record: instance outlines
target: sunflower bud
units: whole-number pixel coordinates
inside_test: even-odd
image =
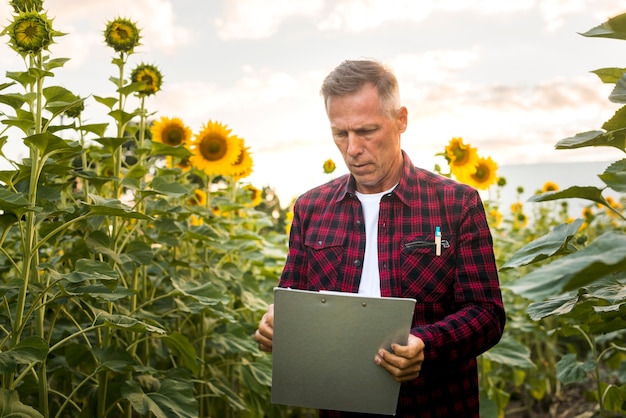
[[[47,18],[46,14],[33,11],[27,11],[25,12],[20,12],[16,15],[11,23],[2,31],[2,35],[8,34],[10,38],[10,45],[16,51],[22,54],[36,54],[49,47],[53,42],[53,36],[63,34],[53,30],[51,20]]]
[[[10,4],[13,8],[16,13],[30,11],[41,12],[43,8],[43,0],[11,0]]]
[[[139,45],[140,31],[135,23],[125,18],[118,18],[108,23],[104,32],[106,44],[111,47],[117,52],[124,52],[131,53],[135,47]]]
[[[151,95],[160,90],[162,83],[162,75],[159,69],[152,65],[142,63],[135,68],[131,73],[131,82],[135,83],[140,82],[145,82],[146,84],[138,90],[139,95]]]

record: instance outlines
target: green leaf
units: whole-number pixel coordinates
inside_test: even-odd
[[[82,283],[88,281],[97,281],[111,289],[116,288],[119,278],[119,274],[106,263],[101,261],[86,259],[79,259],[76,263],[75,271],[60,276],[72,284]]]
[[[133,357],[124,349],[118,346],[103,347],[97,346],[93,348],[93,353],[98,361],[100,367],[116,372],[121,373],[127,372],[133,369],[137,364]]]
[[[583,219],[577,219],[571,223],[559,225],[547,234],[529,243],[514,253],[512,257],[501,267],[502,272],[507,269],[519,267],[543,260],[554,255],[566,254],[572,252],[568,247],[570,241],[583,224]]]
[[[124,249],[123,254],[135,262],[140,265],[150,265],[152,262],[154,257],[154,253],[151,247],[147,242],[135,240],[130,242],[126,248]]]
[[[182,365],[187,368],[197,377],[200,369],[196,352],[195,347],[186,336],[178,332],[175,332],[162,338],[165,344],[175,357],[179,358],[182,362]]]
[[[226,289],[221,286],[217,286],[209,281],[198,282],[193,280],[186,280],[179,276],[172,276],[170,279],[173,286],[176,289],[184,295],[192,298],[196,301],[206,306],[211,306],[219,304],[228,304],[230,301],[230,297],[225,291]]]
[[[30,211],[34,210],[34,209],[23,194],[10,191],[0,187],[0,206],[3,211],[15,213],[19,218],[24,213]]]
[[[624,402],[626,402],[626,384],[619,386],[608,384],[602,382],[601,386],[604,399],[604,405],[607,410],[614,412],[625,412],[624,407]]]
[[[119,286],[112,288],[99,284],[91,284],[87,285],[77,284],[71,284],[63,288],[65,294],[73,296],[89,296],[96,299],[109,302],[115,302],[131,296],[135,293],[125,287]]]
[[[18,109],[24,105],[30,99],[27,95],[13,93],[6,94],[0,95],[0,103],[5,104],[15,109]]]
[[[14,72],[6,71],[6,77],[14,80],[21,84],[25,88],[30,85],[36,82],[36,78],[33,75],[26,71],[22,72]]]
[[[166,178],[159,176],[155,176],[152,180],[150,184],[151,188],[156,191],[166,196],[175,198],[183,196],[190,192],[188,189],[176,181],[170,182]]]
[[[0,417],[29,418],[44,418],[44,416],[35,409],[29,406],[25,405],[21,402],[17,391],[0,388]]]
[[[29,336],[24,338],[14,347],[7,351],[0,352],[0,372],[4,374],[14,372],[18,364],[27,364],[40,362],[44,360],[48,354],[49,348],[47,342],[41,338],[36,336]]]
[[[131,138],[103,137],[99,138],[94,138],[94,142],[95,141],[99,143],[105,147],[112,153],[113,153]]]
[[[90,124],[80,125],[78,128],[79,130],[92,133],[100,137],[104,136],[105,132],[109,125],[108,123],[100,123],[98,124]]]
[[[582,250],[558,259],[533,271],[510,285],[503,286],[522,296],[532,300],[543,300],[570,290],[576,290],[603,278],[612,273],[626,269],[626,234],[610,231],[600,236]]]
[[[123,125],[125,125],[129,122],[136,116],[139,114],[136,112],[131,113],[118,109],[116,109],[109,112],[109,116],[111,116],[114,120]]]
[[[626,40],[626,14],[620,14],[620,15],[613,17],[609,19],[605,22],[591,29],[584,33],[580,34],[587,37],[599,37],[617,39]]]
[[[537,321],[552,315],[564,315],[571,312],[574,308],[579,299],[579,295],[575,292],[567,292],[569,293],[550,298],[545,301],[530,303],[526,311],[531,319]]]
[[[558,142],[555,147],[557,149],[573,149],[591,146],[611,146],[623,151],[625,149],[626,139],[626,134],[622,131],[605,132],[598,130],[575,134],[575,136],[564,139]]]
[[[50,71],[50,70],[65,66],[63,65],[71,59],[67,58],[54,58],[46,62],[44,66],[46,70]]]
[[[573,186],[566,189],[538,194],[532,196],[527,200],[530,202],[542,202],[556,200],[560,199],[577,198],[589,200],[606,205],[608,204],[602,195],[602,189],[592,186]]]
[[[138,332],[156,333],[157,334],[165,335],[166,331],[162,328],[148,324],[142,321],[123,315],[109,314],[105,312],[100,312],[97,316],[95,322],[97,324],[103,324],[116,329]]]
[[[506,365],[515,368],[531,369],[536,367],[530,357],[530,350],[528,347],[514,339],[510,334],[505,333],[499,343],[486,352],[482,354],[482,356],[492,362]]]
[[[602,181],[609,187],[614,190],[621,193],[626,193],[626,158],[615,162],[611,165],[599,176]]]
[[[587,379],[590,371],[594,369],[594,365],[592,361],[581,362],[577,361],[575,354],[567,354],[557,362],[556,366],[557,370],[557,377],[560,382],[566,385],[583,381]]]
[[[49,132],[45,132],[43,133],[34,135],[27,137],[24,141],[25,145],[30,147],[33,146],[37,147],[43,156],[48,156],[52,154],[59,155],[66,157],[80,154],[83,148],[77,142],[71,141],[67,141]]]
[[[152,220],[151,217],[142,213],[134,211],[117,199],[106,199],[97,195],[90,195],[91,198],[94,204],[85,204],[90,207],[90,214],[93,215],[117,216],[125,218],[131,218],[147,220]]]
[[[156,391],[149,392],[145,392],[137,382],[131,381],[124,382],[121,389],[121,394],[123,398],[129,401],[134,410],[143,416],[151,413],[157,418],[193,418],[198,416],[198,403],[193,394],[193,385],[190,380],[182,380],[164,379]]]
[[[94,95],[94,99],[98,102],[106,106],[110,109],[111,109],[117,104],[118,100],[118,99],[111,97],[102,97]]]
[[[622,106],[621,108],[616,111],[612,118],[607,121],[602,125],[602,129],[609,131],[613,131],[626,128],[626,106]]]
[[[622,75],[622,76],[615,84],[614,88],[609,96],[609,101],[616,103],[626,103],[626,75]]]
[[[614,68],[605,68],[592,71],[592,73],[596,74],[600,79],[603,83],[610,84],[615,84],[622,76],[626,72],[626,68],[618,68],[612,67]]]
[[[192,155],[191,151],[184,146],[172,146],[155,141],[152,141],[151,144],[152,153],[155,155],[162,155],[171,156],[182,159],[190,157]]]

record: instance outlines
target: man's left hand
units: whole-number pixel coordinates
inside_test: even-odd
[[[375,358],[375,362],[387,370],[397,382],[403,382],[412,380],[418,377],[424,357],[424,342],[419,338],[410,334],[408,340],[407,345],[403,346],[398,344],[392,344],[391,348],[392,352],[382,349],[379,350]]]

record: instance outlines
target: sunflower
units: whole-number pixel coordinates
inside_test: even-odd
[[[203,190],[199,189],[195,189],[192,196],[187,200],[187,203],[191,206],[202,206],[206,205],[207,199],[207,193]]]
[[[111,47],[117,52],[124,52],[131,53],[135,47],[139,45],[140,35],[140,31],[135,23],[125,18],[118,17],[115,20],[108,22],[104,34],[106,44]]]
[[[469,175],[468,172],[463,171],[459,173],[457,178],[462,182],[470,185],[476,188],[476,189],[485,190],[497,182],[496,171],[498,167],[496,163],[489,157],[486,158],[480,157],[475,167],[475,171]]]
[[[131,73],[131,82],[135,83],[142,82],[146,84],[139,89],[138,94],[144,96],[153,94],[160,90],[162,83],[162,75],[159,69],[153,65],[142,63],[136,67]]]
[[[184,172],[188,171],[191,167],[190,160],[189,162],[189,157],[181,158],[183,159],[177,158],[175,158],[171,156],[167,156],[166,159],[166,167],[171,168],[178,168],[182,170]]]
[[[240,139],[240,143],[241,151],[238,156],[237,160],[231,166],[231,175],[237,180],[247,177],[252,173],[253,162],[248,147],[245,147],[244,139]]]
[[[261,204],[263,196],[262,190],[261,190],[257,188],[252,185],[249,184],[244,186],[244,190],[249,193],[248,194],[250,198],[252,207],[255,207]]]
[[[478,162],[478,155],[476,149],[470,146],[464,144],[462,138],[452,138],[449,144],[445,148],[445,155],[450,167],[451,172],[457,177],[473,172],[475,167]]]
[[[209,120],[198,134],[192,138],[189,147],[192,154],[190,161],[193,166],[203,171],[209,175],[232,175],[232,165],[236,163],[241,152],[241,139],[231,134],[231,130],[225,125]]]
[[[541,191],[543,193],[554,191],[558,191],[559,189],[558,185],[555,183],[551,181],[548,181],[544,183],[544,184]]]
[[[503,218],[503,214],[496,208],[492,208],[488,213],[489,220],[489,224],[494,227],[498,227],[501,223]]]
[[[41,12],[43,8],[43,0],[11,0],[10,3],[16,13],[28,11],[32,11]]]
[[[287,212],[285,218],[286,228],[285,226],[286,232],[286,233],[289,237],[291,230],[292,224],[294,215],[293,208]]]
[[[191,129],[185,125],[181,119],[176,117],[171,118],[167,117],[162,117],[157,121],[155,121],[150,129],[153,141],[162,143],[173,147],[188,143],[191,137],[192,133]]]
[[[45,13],[39,13],[35,11],[23,11],[18,14],[11,23],[2,31],[1,35],[8,34],[10,38],[10,44],[13,49],[21,54],[36,54],[48,48],[53,42],[53,36],[65,35],[52,29],[52,20],[48,19]]]
[[[512,213],[521,213],[523,209],[523,205],[520,201],[513,203],[510,208]]]
[[[329,159],[325,161],[323,165],[323,169],[324,173],[329,174],[333,173],[335,171],[336,167],[336,166],[333,160],[331,159]]]

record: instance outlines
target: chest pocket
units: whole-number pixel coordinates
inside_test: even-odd
[[[307,254],[307,279],[312,290],[338,290],[337,283],[341,268],[345,250],[347,235],[345,231],[334,230],[325,232],[317,230],[314,230],[305,237],[304,243]]]
[[[437,257],[434,235],[425,236],[411,236],[402,243],[400,259],[401,260],[402,286],[403,296],[415,298],[422,303],[440,303],[445,305],[451,294],[455,273],[453,248],[447,239],[442,239],[441,255]]]

